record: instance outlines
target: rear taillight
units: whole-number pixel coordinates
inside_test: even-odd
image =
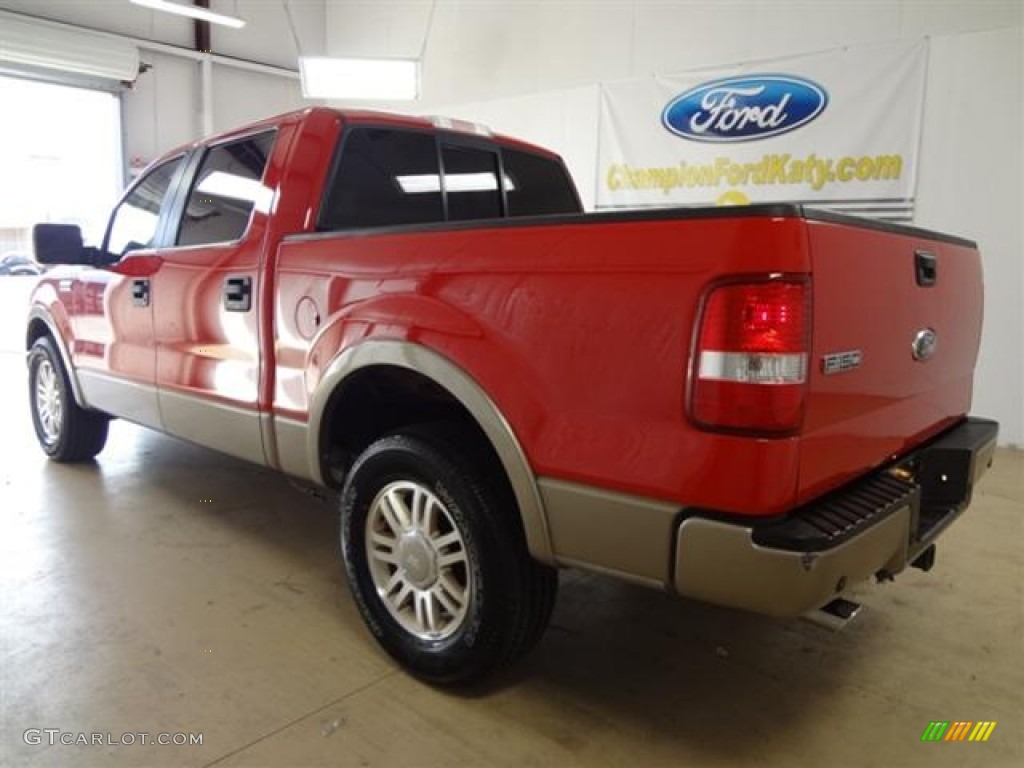
[[[785,433],[797,430],[802,422],[810,329],[810,284],[806,280],[778,280],[758,282],[730,283],[713,288],[705,300],[697,340],[691,377],[690,414],[694,421],[705,427],[769,433]]]

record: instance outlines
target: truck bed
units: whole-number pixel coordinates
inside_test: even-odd
[[[981,316],[980,267],[973,243],[941,234],[790,205],[759,205],[741,208],[671,209],[556,216],[290,236],[281,245],[277,262],[278,323],[289,338],[296,335],[289,308],[307,294],[351,332],[373,337],[417,338],[457,362],[493,396],[522,441],[531,464],[541,476],[740,515],[775,516],[892,459],[966,415]],[[686,396],[692,371],[692,335],[707,290],[724,276],[769,273],[809,276],[814,309],[803,424],[790,434],[756,439],[739,431],[701,429],[688,417]],[[282,415],[301,415],[306,407],[298,382],[306,373],[298,366],[280,372],[274,406]],[[941,338],[938,357],[928,365],[913,360],[910,351],[915,332],[933,325]],[[940,280],[933,287],[915,285],[914,253],[926,249],[939,257]],[[832,375],[821,372],[824,355],[859,349],[859,368]],[[301,346],[281,349],[281,359],[299,363],[307,357]],[[319,338],[325,349],[339,340],[331,334]],[[393,313],[419,316],[408,322]]]

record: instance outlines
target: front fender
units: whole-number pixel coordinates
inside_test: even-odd
[[[26,346],[29,350],[34,340],[38,335],[33,333],[33,327],[41,323],[55,342],[70,383],[74,399],[79,406],[85,408],[89,407],[83,395],[78,379],[77,372],[73,366],[68,344],[72,334],[69,318],[61,303],[53,296],[48,306],[40,299],[45,297],[47,286],[40,286],[33,300],[28,317],[26,339]]]

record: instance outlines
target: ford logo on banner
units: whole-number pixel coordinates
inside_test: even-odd
[[[662,114],[662,123],[668,131],[687,139],[705,142],[740,142],[772,137],[794,130],[812,121],[822,113],[828,102],[828,96],[823,87],[807,79],[784,75],[748,75],[728,78],[707,82],[681,94],[668,103]]]

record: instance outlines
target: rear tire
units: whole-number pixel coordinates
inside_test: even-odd
[[[341,546],[350,587],[363,618],[380,645],[412,674],[435,684],[465,684],[480,680],[522,656],[539,640],[550,618],[557,589],[557,571],[532,559],[508,484],[486,462],[471,435],[443,426],[439,428],[410,428],[375,441],[363,452],[350,471],[341,499]]]
[[[67,372],[52,340],[44,336],[34,341],[29,356],[29,397],[33,423],[38,441],[44,452],[53,460],[68,463],[86,461],[93,458],[103,449],[108,435],[109,417],[105,414],[83,409],[74,400]]]

